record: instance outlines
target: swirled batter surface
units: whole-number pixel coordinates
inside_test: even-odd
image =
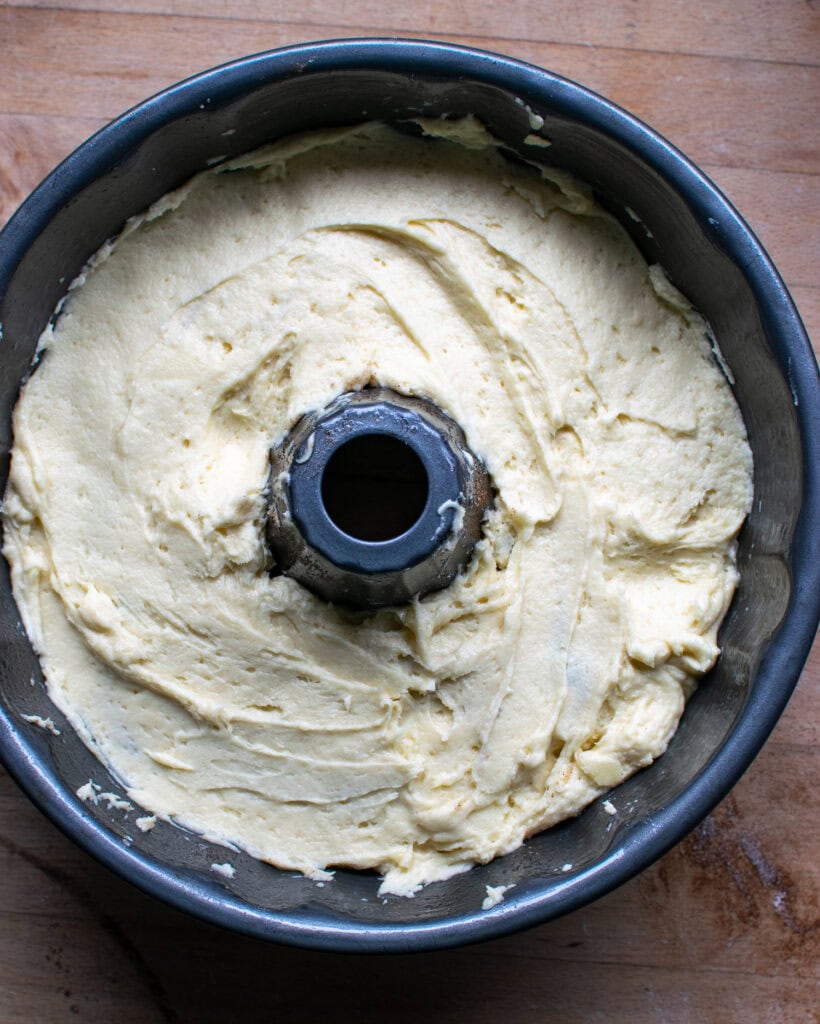
[[[716,631],[736,584],[733,541],[751,501],[751,459],[739,411],[715,361],[703,322],[656,268],[649,269],[621,228],[570,178],[508,163],[476,123],[424,125],[428,133],[462,138],[418,139],[373,125],[294,138],[199,176],[151,209],[94,259],[42,343],[47,352],[17,404],[11,481],[5,499],[5,549],[23,619],[42,660],[52,698],[144,809],[241,846],[273,864],[312,873],[336,864],[379,869],[387,892],[406,892],[517,847],[526,836],[567,817],[664,751],[695,681],[717,658]],[[372,381],[433,400],[460,424],[491,474],[498,496],[471,564],[448,590],[368,617],[331,607],[272,569],[263,534],[269,447],[305,412]]]

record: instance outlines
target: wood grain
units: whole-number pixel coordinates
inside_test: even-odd
[[[278,1020],[495,1022],[552,1021],[811,1022],[820,1006],[820,710],[820,645],[816,644],[798,690],[761,755],[727,800],[687,839],[637,879],[582,911],[522,935],[444,954],[368,959],[307,953],[231,936],[154,902],[96,864],[59,834],[0,772],[0,1022],[79,1020],[200,1024]],[[295,5],[257,0],[71,0],[58,4],[14,1],[0,5],[0,224],[55,164],[112,116],[188,74],[255,51],[309,39],[396,33],[478,45],[546,66],[603,93],[644,119],[687,153],[726,193],[768,248],[814,337],[820,337],[820,133],[820,16],[816,2],[765,0],[641,3],[636,0],[518,0],[502,7],[491,0],[352,0],[342,6],[307,0]]]
[[[434,0],[409,3],[404,0],[361,0],[333,7],[333,17],[345,34],[387,35],[470,36],[487,47],[510,53],[519,42],[549,42],[692,55],[733,57],[790,63],[817,64],[818,13],[814,4],[796,0],[747,0],[735,4],[721,0],[684,4],[676,0],[659,0],[649,5],[636,0],[613,0],[609,3],[586,4],[565,0],[546,4],[539,0],[515,0],[504,5],[503,16],[495,0],[444,3]],[[45,9],[61,9],[183,16],[285,24],[302,27],[306,38],[322,38],[315,30],[326,24],[329,5],[323,0],[304,0],[296,6],[262,0],[115,0],[109,4],[93,0],[70,0],[57,4],[44,0],[11,0],[11,6]]]

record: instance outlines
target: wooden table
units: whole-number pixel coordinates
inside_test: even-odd
[[[818,761],[820,648],[817,644],[797,692],[770,741],[742,781],[711,817],[664,859],[618,891],[571,916],[521,935],[456,952],[376,959],[311,953],[255,942],[208,927],[149,899],[81,853],[46,821],[2,774],[0,788],[0,1022],[190,1022],[196,1024],[263,1021],[507,1022],[540,1021],[798,1022],[819,1020],[820,767]],[[733,200],[769,249],[814,336],[820,338],[820,132],[820,12],[816,0],[710,0],[685,4],[675,0],[514,0],[506,5],[488,0],[354,0],[335,5],[309,0],[286,5],[262,0],[13,0],[0,6],[0,223],[60,158],[101,125],[131,105],[188,74],[245,54],[300,41],[361,35],[419,35],[495,49],[554,70],[603,93],[649,122],[696,161]]]

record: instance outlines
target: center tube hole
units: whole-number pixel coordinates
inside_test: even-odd
[[[322,476],[321,493],[325,509],[336,527],[349,536],[359,540],[373,542],[391,540],[406,532],[417,522],[424,509],[428,494],[428,479],[422,461],[410,447],[396,438],[385,434],[370,434],[357,437],[340,446],[329,459]]]

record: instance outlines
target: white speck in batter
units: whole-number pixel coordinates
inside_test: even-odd
[[[105,802],[109,810],[114,809],[126,811],[133,810],[133,805],[128,801],[111,792],[98,792],[98,801],[101,800]]]
[[[77,797],[83,802],[89,802],[95,805],[99,803],[99,799],[98,794],[101,788],[90,780],[75,791]]]
[[[24,720],[39,727],[44,730],[48,731],[57,736],[61,735],[60,730],[56,727],[51,718],[44,718],[35,714],[21,716]]]
[[[482,903],[482,910],[488,910],[499,904],[504,899],[505,893],[515,887],[513,883],[508,885],[502,885],[494,887],[489,885],[485,886],[486,896]]]

